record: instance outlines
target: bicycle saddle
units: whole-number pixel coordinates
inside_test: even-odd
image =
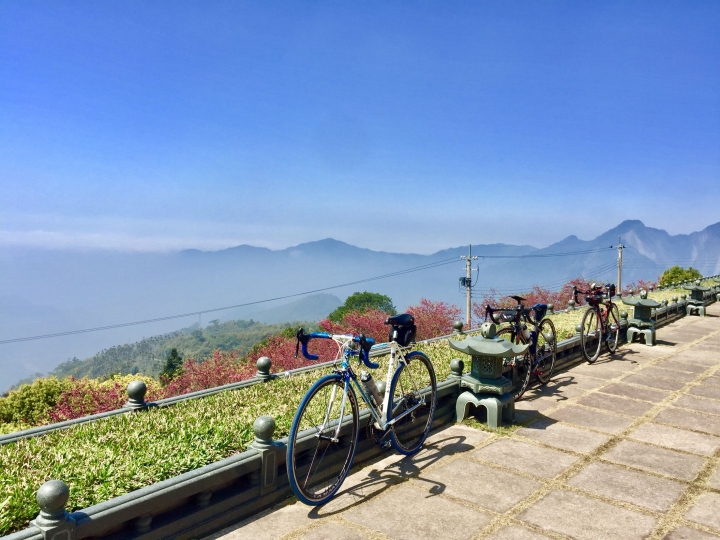
[[[508,297],[513,299],[519,304],[526,300],[525,298],[518,296],[510,296]]]
[[[406,327],[414,325],[414,319],[413,315],[406,313],[388,317],[384,324],[399,327]]]

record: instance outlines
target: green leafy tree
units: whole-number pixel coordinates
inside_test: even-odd
[[[369,309],[374,309],[385,312],[389,315],[395,315],[397,312],[390,297],[378,293],[366,292],[355,292],[346,299],[344,304],[328,315],[328,319],[336,323],[342,322],[346,314],[352,312],[363,312]]]
[[[182,371],[183,362],[183,358],[178,352],[176,348],[172,348],[168,354],[166,360],[163,370],[160,375],[167,380],[171,380]]]
[[[685,269],[676,265],[664,271],[660,278],[660,286],[666,286],[674,282],[680,282],[686,280],[694,280],[702,278],[702,276],[700,272],[692,267]]]

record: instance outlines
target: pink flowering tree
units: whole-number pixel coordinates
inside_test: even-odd
[[[454,321],[460,317],[461,311],[459,307],[445,302],[434,302],[427,299],[423,298],[417,306],[409,306],[406,311],[414,316],[417,329],[417,339],[419,340],[432,338],[452,333]]]

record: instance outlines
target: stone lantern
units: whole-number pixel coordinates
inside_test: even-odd
[[[652,310],[662,306],[661,304],[654,300],[647,298],[647,292],[642,290],[639,297],[627,298],[622,299],[623,303],[634,307],[633,318],[628,319],[627,341],[631,343],[636,335],[643,335],[647,346],[653,346],[656,344],[655,323],[652,319]]]
[[[691,296],[686,305],[686,314],[689,315],[696,313],[701,317],[705,317],[705,300],[704,295],[706,292],[711,290],[710,287],[701,286],[698,284],[693,285],[686,285],[684,289],[691,291]]]
[[[467,388],[457,399],[456,406],[457,422],[462,421],[467,415],[470,404],[485,406],[487,413],[487,423],[490,428],[497,429],[502,420],[514,422],[514,399],[512,382],[502,374],[504,362],[508,359],[525,355],[530,344],[514,344],[496,336],[496,324],[486,321],[481,327],[481,336],[470,337],[460,341],[449,340],[450,347],[472,357],[471,372],[460,377],[460,389]]]

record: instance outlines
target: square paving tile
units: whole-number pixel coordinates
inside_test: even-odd
[[[487,540],[548,540],[549,537],[518,525],[510,525],[499,530],[487,537]]]
[[[552,399],[556,403],[584,394],[590,389],[587,385],[589,380],[597,381],[597,384],[603,384],[604,380],[588,377],[580,379],[570,376],[565,374],[555,376],[547,385],[536,387],[533,393],[534,396]]]
[[[720,387],[720,376],[715,375],[704,379],[700,382],[701,385],[706,386]]]
[[[675,426],[720,436],[720,418],[714,415],[709,415],[694,411],[668,407],[659,413],[654,419],[654,421]]]
[[[609,437],[605,435],[580,429],[562,424],[548,419],[540,419],[526,427],[518,429],[516,434],[542,443],[547,445],[566,450],[582,453],[589,453],[608,441]]]
[[[697,376],[697,374],[663,368],[662,364],[655,366],[649,366],[642,369],[639,373],[647,376],[654,377],[687,383],[693,381]]]
[[[690,372],[698,374],[705,372],[708,368],[707,367],[680,361],[670,360],[666,360],[658,363],[657,366],[668,370],[674,370],[684,372]]]
[[[458,453],[467,452],[475,448],[476,445],[481,444],[494,435],[468,426],[458,425],[452,425],[447,428],[441,430],[430,435],[424,444],[421,455],[424,449],[439,451],[449,455],[453,455]]]
[[[615,434],[627,428],[635,419],[618,415],[603,411],[595,410],[573,405],[569,405],[546,415],[550,418],[579,426]]]
[[[689,394],[694,395],[705,397],[712,399],[720,400],[720,387],[710,386],[696,385],[689,390]]]
[[[593,364],[584,364],[582,365],[573,367],[571,371],[581,373],[590,377],[596,378],[604,380],[613,379],[621,376],[626,372],[621,370],[613,370],[606,366],[598,367]]]
[[[462,458],[458,458],[447,464],[422,475],[417,479],[413,480],[414,484],[434,495],[441,493],[470,502],[497,512],[505,512],[525,498],[539,487],[540,483],[521,476]]]
[[[508,438],[503,438],[471,453],[471,457],[496,464],[528,474],[544,478],[553,478],[574,464],[580,458],[560,451],[543,447],[530,443]]]
[[[569,485],[617,500],[635,504],[652,510],[665,511],[676,501],[687,487],[685,484],[671,480],[663,479],[640,472],[631,470],[619,466],[596,462],[590,464],[567,482]]]
[[[677,407],[695,410],[709,414],[720,415],[720,401],[711,399],[705,399],[690,395],[683,395],[672,404]]]
[[[620,383],[612,383],[599,389],[600,392],[602,392],[645,401],[656,403],[663,401],[668,395],[668,393],[629,385]]]
[[[623,378],[624,383],[640,384],[651,388],[655,388],[659,390],[672,390],[670,391],[680,390],[686,383],[679,381],[675,381],[668,379],[664,379],[653,374],[647,373],[643,370],[642,372]],[[658,369],[658,371],[669,371],[665,369]],[[673,373],[671,370],[667,373]]]
[[[403,486],[354,508],[343,514],[345,519],[382,533],[396,540],[417,540],[419,530],[424,538],[440,540],[444,539],[463,540],[471,538],[483,527],[487,525],[491,519],[488,515],[437,495],[431,495],[409,486]],[[408,508],[412,508],[412,514],[408,513]],[[457,527],[461,523],[463,527]]]
[[[700,457],[684,454],[675,451],[630,441],[621,441],[618,445],[602,455],[603,459],[647,471],[663,474],[672,478],[689,481],[694,479],[706,460]]]
[[[708,480],[708,484],[715,489],[716,489],[720,490],[720,466]]]
[[[599,369],[610,369],[610,370],[626,372],[637,368],[641,363],[633,358],[639,355],[636,353],[627,358],[610,358],[602,356],[592,365]]]
[[[598,500],[571,492],[555,490],[519,515],[519,519],[556,533],[580,540],[592,540],[642,539],[649,535],[655,525],[655,518],[622,508],[617,507]]]
[[[326,523],[302,536],[302,540],[327,540],[336,539],[359,540],[367,540],[368,537],[358,531],[337,523],[327,522]]]
[[[653,404],[641,401],[629,399],[605,393],[595,392],[578,399],[578,403],[586,406],[604,410],[629,416],[638,417],[643,415],[653,408]]]
[[[662,446],[705,456],[711,456],[720,445],[720,438],[712,435],[703,434],[654,423],[649,423],[641,426],[628,435],[629,438]]]
[[[695,503],[686,513],[684,517],[689,521],[691,521],[718,529],[720,529],[720,494],[709,492],[700,495]]]
[[[676,529],[665,536],[664,540],[715,540],[720,538],[720,535],[716,535],[694,529],[687,527],[681,527]]]
[[[673,360],[694,364],[708,368],[716,366],[720,361],[720,348],[711,350],[700,350],[695,348],[693,349],[684,351],[673,356]]]
[[[313,522],[308,516],[312,508],[298,502],[298,503],[284,506],[278,509],[274,508],[257,515],[250,519],[231,526],[203,539],[206,540],[222,539],[227,540],[243,540],[249,538],[261,540],[273,540],[307,525]]]
[[[566,399],[557,395],[551,395],[544,393],[539,389],[532,389],[526,392],[521,399],[515,403],[515,411],[541,412],[554,407],[558,406],[558,399],[562,400]]]

